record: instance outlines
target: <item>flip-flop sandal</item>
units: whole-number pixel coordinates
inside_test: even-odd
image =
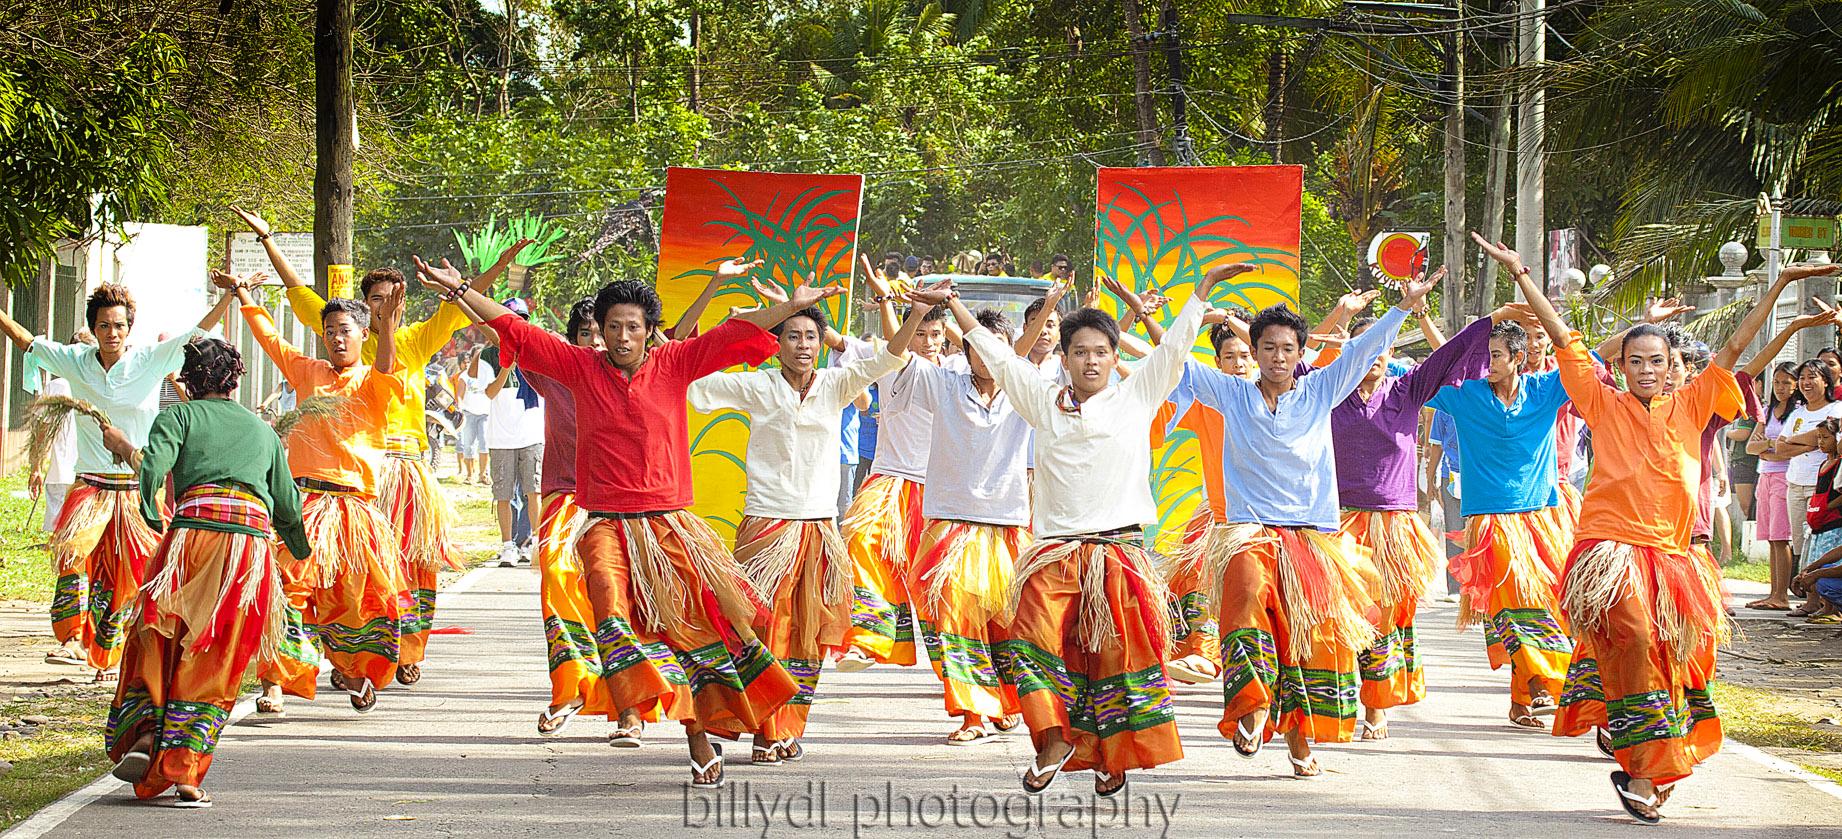
[[[836,671],[842,673],[854,673],[869,669],[875,662],[855,649],[850,649],[833,665]]]
[[[1293,777],[1301,779],[1307,779],[1317,777],[1322,774],[1322,770],[1314,754],[1303,761],[1288,754],[1288,760],[1294,768]]]
[[[61,649],[55,652],[47,653],[44,659],[46,663],[74,666],[82,666],[87,662],[82,658]]]
[[[773,744],[763,746],[753,746],[750,763],[759,766],[778,766],[783,765],[783,760]]]
[[[716,743],[710,743],[714,755],[710,761],[700,765],[693,757],[690,762],[693,772],[693,777],[689,787],[700,789],[721,789],[724,784],[724,774],[721,770],[723,759],[723,751],[721,745]],[[696,780],[714,767],[719,769],[714,779],[710,781],[702,781]]]
[[[347,689],[346,692],[350,698],[353,709],[359,714],[367,714],[373,710],[377,704],[378,696],[376,689],[370,679],[366,676],[357,690]]]
[[[1526,712],[1520,715],[1511,717],[1509,721],[1515,726],[1521,728],[1537,730],[1546,730],[1546,726],[1543,724],[1531,714]]]
[[[419,665],[415,664],[398,665],[396,672],[396,681],[400,684],[406,686],[413,685],[420,681],[421,675]]]
[[[1388,725],[1386,721],[1375,725],[1365,720],[1357,720],[1356,725],[1356,740],[1361,741],[1378,741],[1388,739]]]
[[[1806,622],[1812,625],[1833,625],[1842,624],[1842,615],[1831,614],[1827,615],[1821,615],[1809,618]]]
[[[336,670],[331,670],[329,676],[329,682],[333,688],[343,691],[350,691],[350,685],[340,672]]]
[[[779,751],[782,761],[790,763],[800,761],[804,755],[803,747],[795,737],[772,742],[772,747]]]
[[[1128,784],[1122,772],[1120,778],[1122,783],[1109,789],[1103,790],[1101,785],[1112,782],[1114,776],[1100,770],[1095,770],[1095,795],[1104,798],[1110,798],[1122,791]]]
[[[992,738],[992,735],[981,726],[972,727],[959,729],[946,737],[947,746],[969,746],[985,742]]]
[[[1616,759],[1615,748],[1613,741],[1609,733],[1606,729],[1600,728],[1596,730],[1595,744],[1599,751],[1607,758]]]
[[[1541,695],[1532,699],[1529,708],[1529,714],[1536,717],[1553,716],[1559,708],[1552,696]]]
[[[1631,817],[1642,823],[1651,825],[1658,824],[1662,817],[1657,809],[1659,803],[1655,795],[1643,796],[1632,792],[1628,787],[1633,778],[1620,769],[1610,774],[1611,781],[1618,795],[1621,806]],[[1647,815],[1639,810],[1638,805],[1647,808],[1652,812]]]
[[[1023,716],[1020,714],[1013,714],[991,722],[993,728],[999,732],[1008,732],[1016,729],[1023,721]]]
[[[547,708],[540,712],[538,724],[538,735],[545,737],[559,737],[575,716],[584,706],[583,702],[579,701],[564,707],[553,713]],[[553,727],[545,728],[553,723]]]
[[[1220,674],[1207,672],[1191,666],[1183,659],[1178,659],[1167,663],[1166,668],[1167,672],[1172,679],[1187,684],[1202,684],[1214,681]]]
[[[1030,770],[1023,775],[1021,780],[1023,788],[1026,793],[1033,796],[1040,795],[1052,784],[1064,766],[1072,759],[1075,749],[1071,746],[1070,750],[1060,760],[1049,766],[1038,764],[1033,758]],[[1032,786],[1029,779],[1033,776],[1043,778],[1042,782],[1038,785]]]
[[[639,748],[643,745],[642,740],[645,728],[645,724],[643,720],[637,726],[627,727],[617,727],[609,736],[609,746],[616,748]]]
[[[1790,605],[1760,605],[1760,601],[1753,601],[1755,602],[1746,604],[1746,608],[1767,611],[1791,611]]]
[[[176,809],[205,809],[213,806],[213,802],[209,794],[201,790],[198,798],[189,798],[182,794],[178,794],[175,801],[171,806]]]
[[[281,700],[266,696],[259,696],[254,703],[257,714],[276,719],[285,718],[285,709]]]
[[[144,780],[152,762],[151,752],[141,751],[129,751],[112,768],[110,774],[117,779],[133,784],[137,784]]]
[[[1244,721],[1237,720],[1237,736],[1252,743],[1252,749],[1244,749],[1239,739],[1232,741],[1233,749],[1244,758],[1252,759],[1259,753],[1265,742],[1258,731],[1247,728]]]
[[[94,683],[99,683],[118,682],[120,678],[119,670],[114,668],[98,670],[94,678]]]

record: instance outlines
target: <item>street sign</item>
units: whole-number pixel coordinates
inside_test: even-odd
[[[233,274],[245,275],[258,271],[267,272],[271,282],[280,282],[275,270],[271,265],[265,250],[255,233],[246,231],[231,234],[229,245],[230,269]],[[310,276],[314,266],[313,245],[313,234],[309,232],[277,232],[272,234],[272,238],[290,265],[305,277]]]
[[[1781,247],[1789,249],[1829,249],[1834,247],[1837,237],[1837,221],[1836,217],[1781,215]],[[1760,215],[1758,222],[1758,241],[1761,249],[1770,246],[1770,215]]]

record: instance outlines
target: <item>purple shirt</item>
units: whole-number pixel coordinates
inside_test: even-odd
[[[540,493],[546,495],[553,493],[575,493],[576,487],[577,414],[572,391],[555,380],[521,368],[520,372],[544,400],[545,413],[544,452],[540,482]]]
[[[1340,502],[1343,507],[1370,510],[1417,510],[1416,471],[1417,432],[1420,410],[1444,386],[1484,376],[1489,369],[1490,318],[1481,318],[1468,325],[1403,377],[1385,377],[1367,401],[1355,390],[1332,410],[1330,418]]]

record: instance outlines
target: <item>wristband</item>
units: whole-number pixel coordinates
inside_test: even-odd
[[[448,302],[458,302],[464,295],[468,286],[464,283],[442,296]]]
[[[271,234],[265,233],[258,233],[257,236],[258,241],[261,242],[269,240],[271,238]]]

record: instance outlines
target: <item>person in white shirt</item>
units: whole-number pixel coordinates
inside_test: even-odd
[[[462,416],[456,444],[459,467],[459,479],[462,484],[470,483],[483,484],[489,483],[486,425],[492,402],[485,392],[495,378],[494,371],[489,367],[482,367],[481,358],[486,348],[483,344],[475,348],[467,362],[462,365],[460,372],[461,393],[458,406]]]
[[[1815,489],[1818,473],[1826,456],[1812,445],[1788,444],[1788,439],[1810,431],[1827,418],[1842,417],[1842,402],[1832,399],[1837,384],[1834,373],[1822,360],[1804,361],[1797,369],[1797,388],[1805,401],[1785,419],[1776,446],[1767,450],[1775,455],[1796,453],[1790,460],[1785,474],[1787,489],[1786,494],[1791,536],[1792,568],[1799,567],[1798,557],[1804,557],[1808,532],[1805,517],[1806,509]]]
[[[540,476],[544,449],[544,410],[542,400],[536,390],[518,374],[515,365],[502,363],[496,347],[484,354],[497,373],[485,392],[491,403],[488,414],[486,432],[492,488],[502,545],[496,558],[499,568],[530,564],[530,544],[520,545],[515,535],[513,500],[519,497],[528,516],[541,509]],[[513,299],[507,309],[526,317],[521,301]]]
[[[1001,390],[977,350],[967,346],[965,373],[937,367],[919,367],[920,398],[930,405],[934,416],[923,506],[926,523],[909,577],[911,601],[936,676],[942,680],[947,714],[961,719],[961,726],[946,738],[949,745],[967,745],[987,738],[986,721],[999,731],[1009,731],[1023,721],[1015,686],[1002,682],[992,647],[1003,634],[999,622],[1016,562],[1030,541],[1028,458],[1032,431]],[[975,317],[981,327],[1009,339],[1014,331],[1009,321],[996,310],[981,310]]]
[[[78,417],[75,482],[64,503],[49,544],[58,576],[52,603],[53,630],[62,648],[46,659],[60,664],[86,663],[97,670],[97,681],[114,680],[125,640],[125,628],[142,583],[141,570],[157,546],[158,537],[139,516],[139,489],[132,467],[119,462],[103,444],[101,429],[93,418]],[[0,331],[25,354],[21,380],[29,391],[38,388],[41,370],[66,379],[73,396],[95,407],[136,446],[143,446],[157,411],[161,382],[183,365],[185,343],[215,326],[230,305],[221,298],[195,328],[153,345],[128,346],[136,309],[131,293],[123,286],[103,283],[88,298],[85,315],[96,344],[64,344],[36,337],[6,314],[0,312]]]
[[[768,330],[777,336],[779,367],[710,375],[690,385],[688,401],[696,411],[738,410],[750,414],[750,434],[745,456],[747,488],[742,520],[737,530],[735,558],[771,610],[758,615],[753,629],[800,686],[797,695],[767,718],[755,733],[752,763],[777,764],[803,756],[802,739],[825,657],[841,648],[852,614],[851,568],[834,519],[840,474],[836,462],[842,412],[873,380],[904,367],[907,345],[933,305],[918,302],[889,347],[839,367],[815,369],[816,358],[829,324],[822,309],[806,309]],[[945,289],[919,294],[920,299],[945,298]]]
[[[1016,410],[1035,430],[1032,520],[1038,542],[1020,560],[1008,595],[1008,636],[998,644],[999,664],[1017,690],[1036,753],[1034,765],[1021,777],[1026,793],[1042,793],[1065,767],[1095,771],[1095,793],[1110,797],[1125,786],[1127,770],[1150,768],[1182,758],[1164,666],[1170,639],[1165,589],[1143,545],[1142,527],[1158,520],[1150,485],[1149,433],[1157,411],[1177,383],[1202,324],[1209,292],[1217,282],[1254,268],[1241,264],[1216,267],[1199,279],[1194,293],[1136,373],[1117,385],[1112,383],[1118,348],[1118,324],[1096,309],[1083,309],[1062,320],[1058,334],[1071,384],[1063,387],[1043,380],[1035,364],[1016,356],[1007,340],[980,326],[961,302],[953,301],[952,308],[966,336]]]
[[[944,356],[946,310],[931,308],[907,345],[909,360],[907,365],[877,381],[879,408],[875,458],[869,479],[860,487],[843,520],[842,530],[852,565],[856,605],[845,641],[846,652],[836,667],[842,672],[855,672],[876,664],[912,665],[917,662],[912,611],[905,578],[924,526],[923,491],[933,416],[928,403],[918,398],[921,367],[947,366],[964,371],[964,355]],[[881,311],[885,335],[893,339],[897,330],[896,299],[880,275],[872,273],[867,283]]]

